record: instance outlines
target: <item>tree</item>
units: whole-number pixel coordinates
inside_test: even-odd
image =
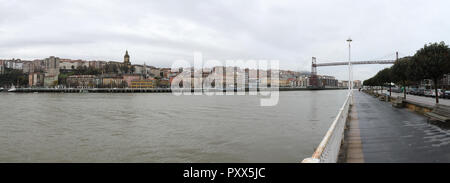
[[[70,74],[60,73],[58,76],[58,83],[63,85],[67,85],[67,79]]]
[[[20,70],[5,68],[5,72],[4,73],[0,75],[0,86],[6,86],[17,85],[17,87],[21,86],[25,86],[28,85],[28,75],[23,73],[21,70]]]
[[[104,72],[107,73],[111,73],[109,74],[114,73],[118,73],[118,68],[117,64],[111,63],[107,63],[103,68]]]
[[[129,69],[128,65],[122,65],[120,68],[121,72],[125,74],[125,73],[129,73],[130,67]]]
[[[415,75],[416,73],[418,78],[423,79],[432,79],[436,95],[436,103],[439,103],[438,90],[438,81],[443,78],[444,74],[450,73],[450,63],[449,59],[450,55],[449,56],[450,51],[448,46],[443,42],[438,43],[431,43],[418,50],[412,59],[411,66],[414,70]]]
[[[403,93],[404,93],[404,97],[402,98],[406,99],[406,87],[410,82],[410,77],[412,74],[412,72],[410,70],[411,61],[411,57],[403,57],[405,58],[398,59],[394,64],[391,69],[392,77],[393,82],[403,87],[404,88]]]
[[[370,86],[371,90],[373,86],[376,86],[375,79],[373,76],[372,78],[370,78],[364,81],[363,84],[363,85],[368,86]]]
[[[391,72],[391,68],[386,68],[380,71],[376,74],[374,79],[376,84],[379,86],[386,86],[387,84],[391,85],[392,79]]]

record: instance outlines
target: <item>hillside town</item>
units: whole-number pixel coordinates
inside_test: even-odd
[[[18,59],[6,59],[0,60],[0,87],[7,88],[13,87],[50,88],[150,88],[170,88],[170,84],[174,78],[182,72],[182,69],[172,73],[171,68],[159,68],[152,66],[136,64],[131,64],[130,54],[126,50],[123,62],[115,61],[92,61],[65,59],[53,56],[43,59],[38,59],[30,61]],[[285,70],[279,70],[279,87],[302,88],[306,88],[311,87],[310,76],[310,72],[300,72]],[[257,87],[259,81],[258,77],[261,75],[262,71],[256,70],[257,75],[252,77],[249,73],[255,70],[236,68],[231,68],[236,72],[228,73],[224,73],[224,87],[232,87],[236,85],[236,78],[245,77],[246,85],[247,88]],[[338,81],[334,76],[319,75],[317,77],[320,88],[344,88],[348,87],[348,81]],[[227,69],[222,67],[216,67],[209,71],[200,70],[198,74],[204,79],[216,69]],[[357,87],[361,86],[361,81],[354,81],[354,86]],[[267,72],[269,77],[271,72]]]

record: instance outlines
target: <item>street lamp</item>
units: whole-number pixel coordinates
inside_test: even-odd
[[[352,73],[351,58],[351,45],[352,39],[350,38],[348,39],[347,40],[347,41],[349,45],[349,59],[348,57],[349,61],[348,65],[349,73],[349,78],[348,82],[349,86],[349,90],[352,90],[353,86],[351,85],[353,85],[352,78]]]

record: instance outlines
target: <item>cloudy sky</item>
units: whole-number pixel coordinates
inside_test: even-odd
[[[241,0],[206,1],[174,0],[155,1],[143,0],[38,0],[0,0],[0,58],[18,58],[27,59],[44,58],[52,55],[64,58],[95,60],[123,60],[124,51],[128,49],[131,55],[132,63],[168,67],[177,59],[192,60],[194,50],[203,53],[204,59],[275,59],[280,60],[280,67],[284,69],[299,70],[310,70],[311,57],[316,56],[319,62],[344,61],[348,59],[348,47],[345,41],[349,36],[354,40],[352,44],[352,60],[394,59],[396,50],[400,52],[400,56],[411,55],[426,43],[443,41],[450,43],[450,1],[372,0],[345,1],[333,0],[325,1]],[[370,77],[387,65],[366,65],[354,67],[354,78],[363,80]],[[346,66],[318,68],[319,74],[333,75],[340,79],[347,79]]]

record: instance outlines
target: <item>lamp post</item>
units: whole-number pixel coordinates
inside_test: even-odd
[[[352,84],[353,86],[352,77],[352,72],[351,57],[351,45],[352,39],[350,38],[348,39],[347,40],[347,41],[349,45],[349,59],[348,57],[349,61],[348,65],[349,73],[349,78],[348,82],[349,86],[347,87],[349,87],[349,91],[351,91],[353,87]]]

